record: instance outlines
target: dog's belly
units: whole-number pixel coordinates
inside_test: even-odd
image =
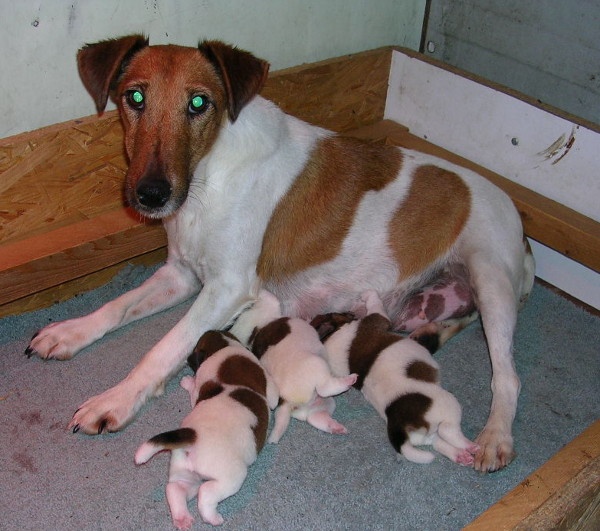
[[[365,316],[365,308],[360,296],[367,290],[376,290],[380,296],[395,330],[409,332],[430,322],[462,317],[476,310],[473,294],[466,269],[458,264],[448,265],[440,271],[429,271],[418,277],[402,282],[398,281],[394,267],[387,267],[383,262],[368,268],[362,269],[359,274],[350,269],[342,273],[324,275],[322,271],[315,271],[297,275],[293,278],[278,282],[269,282],[265,287],[276,295],[281,301],[283,314],[310,320],[317,315],[332,312],[351,312],[360,318]]]

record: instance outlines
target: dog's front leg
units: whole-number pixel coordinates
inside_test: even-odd
[[[111,432],[120,430],[132,420],[137,412],[147,399],[162,392],[165,382],[180,369],[201,335],[207,330],[222,328],[251,301],[251,286],[240,281],[226,283],[221,280],[213,280],[205,285],[197,299],[185,315],[166,336],[149,351],[123,381],[101,394],[87,400],[75,413],[68,427],[76,431],[80,430],[88,434],[98,434],[106,431]]]
[[[97,310],[85,316],[51,324],[39,331],[32,339],[25,352],[27,356],[38,356],[44,359],[70,359],[81,350],[101,338],[106,334],[134,321],[172,307],[188,298],[199,290],[200,284],[192,272],[183,268],[177,263],[167,263],[158,270],[140,286],[107,303]]]

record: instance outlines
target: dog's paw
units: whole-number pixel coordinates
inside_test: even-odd
[[[86,326],[86,322],[83,318],[79,318],[51,324],[42,329],[34,335],[25,351],[25,355],[29,357],[36,356],[42,359],[49,359],[66,360],[71,358],[82,349],[90,344],[97,339],[96,332],[93,327]]]
[[[102,393],[87,400],[75,413],[67,427],[75,433],[80,431],[89,435],[94,435],[119,431],[127,425],[134,417],[142,402],[137,403],[135,399],[136,394],[131,392],[124,382]]]
[[[493,472],[501,469],[507,466],[514,458],[516,454],[513,449],[513,439],[511,435],[500,430],[485,428],[475,441],[479,447],[475,455],[473,466],[474,469],[483,472]]]

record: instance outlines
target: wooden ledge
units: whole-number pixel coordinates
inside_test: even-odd
[[[71,280],[80,278],[123,261],[127,257],[131,257],[153,251],[166,245],[166,236],[160,223],[147,224],[134,217],[127,209],[118,209],[113,211],[54,230],[48,233],[32,236],[26,239],[3,245],[0,275],[0,304],[10,302]]]
[[[465,531],[510,530],[537,530],[598,529],[600,524],[600,421],[597,421],[579,436],[569,443],[498,502],[465,527]]]

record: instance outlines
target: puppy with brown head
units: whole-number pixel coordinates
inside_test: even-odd
[[[174,525],[179,529],[189,529],[194,521],[187,507],[187,500],[197,495],[199,511],[204,521],[213,525],[220,525],[224,520],[217,510],[218,503],[239,490],[247,474],[247,469],[254,461],[264,445],[268,429],[269,409],[276,406],[278,397],[277,390],[254,356],[231,335],[210,330],[202,336],[188,361],[196,373],[195,377],[185,376],[180,385],[189,392],[193,409],[184,419],[179,429],[158,434],[140,446],[135,455],[136,464],[144,463],[161,450],[171,450],[169,478],[166,493]]]
[[[433,453],[415,448],[416,445],[432,445],[439,452],[455,462],[464,465],[472,465],[478,446],[465,437],[460,428],[461,408],[456,398],[439,385],[439,367],[427,349],[414,340],[393,333],[390,321],[385,315],[382,304],[376,292],[371,291],[363,294],[368,316],[357,320],[350,314],[329,314],[318,316],[311,321],[325,344],[326,356],[335,375],[342,376],[354,371],[360,375],[355,385],[386,421],[389,440],[396,451],[415,463],[429,463],[435,458]]]

